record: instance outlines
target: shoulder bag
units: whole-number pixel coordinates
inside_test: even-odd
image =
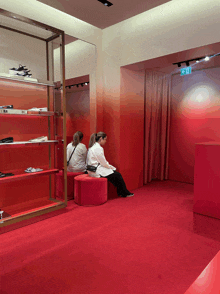
[[[97,166],[87,165],[86,169],[87,171],[96,172],[97,168],[100,164],[99,162]]]
[[[75,146],[74,150],[73,150],[67,163],[67,167],[68,166],[74,152],[77,146]]]

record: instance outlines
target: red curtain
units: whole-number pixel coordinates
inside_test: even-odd
[[[169,141],[170,120],[171,98],[171,76],[158,72],[150,72],[146,71],[145,88],[145,137],[144,180],[145,185],[153,179],[158,179],[163,180],[168,178],[168,163]]]

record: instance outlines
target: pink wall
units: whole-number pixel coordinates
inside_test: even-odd
[[[99,103],[97,106],[97,115],[98,127],[97,131],[103,130],[107,135],[108,139],[107,143],[104,147],[106,159],[108,160],[110,164],[114,165],[122,175],[126,183],[127,187],[131,190],[143,186],[143,154],[144,136],[143,138],[144,130],[144,72],[137,72],[121,68],[121,80],[120,97],[103,97],[103,99],[99,98]],[[103,108],[103,115],[99,108],[101,105]],[[103,120],[103,128],[101,123]]]
[[[76,91],[67,90],[66,97],[66,114],[67,112],[66,121],[66,131],[67,137],[72,137],[73,135],[76,131],[80,131],[84,134],[83,143],[87,146],[88,146],[90,135],[90,98],[89,89],[87,90],[82,90],[81,88],[81,91],[75,92]]]
[[[194,181],[195,144],[196,143],[211,141],[220,141],[220,93],[219,95],[220,88],[219,84],[220,76],[220,68],[214,68],[194,72],[190,75],[182,77],[179,75],[174,75],[172,79],[172,105],[171,116],[170,139],[169,166],[169,179],[182,182],[193,183]]]
[[[144,85],[145,71],[137,72],[125,69],[121,69],[121,86],[120,109],[120,171],[122,174],[127,185],[130,190],[143,186],[143,173],[144,143]]]

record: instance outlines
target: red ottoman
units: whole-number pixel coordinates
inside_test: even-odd
[[[107,179],[105,178],[97,178],[91,177],[87,174],[83,174],[78,176],[74,178],[74,196],[75,194],[74,200],[77,204],[82,205],[99,205],[105,203],[107,200]]]
[[[74,198],[74,179],[75,177],[83,174],[82,172],[67,172],[67,199],[70,200]],[[63,171],[58,171],[60,172],[56,174],[56,179],[55,177],[56,183],[56,197],[62,198],[63,199],[64,184],[64,180]]]

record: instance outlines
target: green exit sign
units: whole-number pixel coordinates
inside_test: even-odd
[[[187,68],[182,68],[181,71],[181,76],[191,74],[192,70],[191,67],[185,67]]]

